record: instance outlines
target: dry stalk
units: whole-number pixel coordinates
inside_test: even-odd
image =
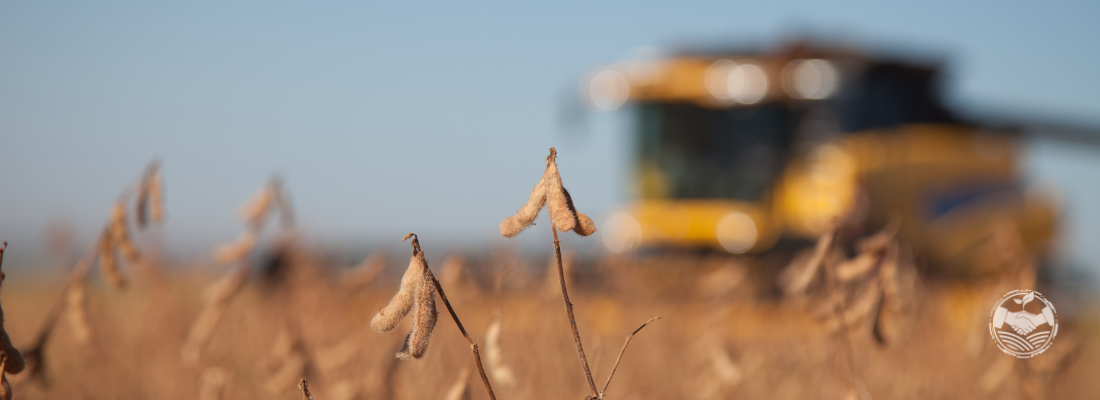
[[[834,307],[834,314],[841,331],[841,342],[853,387],[858,393],[862,399],[872,399],[871,395],[862,380],[856,368],[849,332],[845,321],[844,310],[844,301],[842,298]],[[839,289],[836,275],[831,262],[826,255],[823,264],[828,288],[831,296],[838,296]],[[835,221],[831,231],[834,238],[839,225]],[[829,246],[829,250],[832,250],[832,246]]]
[[[10,385],[5,374],[17,374],[23,371],[25,367],[25,363],[21,354],[12,344],[4,326],[4,320],[2,307],[0,307],[0,400],[11,400],[14,396]],[[2,269],[3,256],[7,246],[6,240],[0,247],[0,287],[7,276]]]
[[[12,400],[14,396],[11,386],[6,377],[6,374],[2,371],[7,365],[7,355],[0,355],[0,400]]]
[[[606,392],[608,387],[620,363],[628,345],[633,337],[650,323],[662,318],[660,317],[653,317],[644,323],[629,335],[626,338],[618,356],[600,394],[597,398],[602,399]]]
[[[582,368],[592,393],[591,398],[598,398],[599,394],[596,388],[585,354],[575,319],[572,302],[569,300],[561,257],[560,244],[556,228],[551,226],[556,259],[557,259],[559,278],[563,300]]]
[[[882,288],[882,294],[875,317],[873,333],[877,341],[881,344],[889,344],[897,338],[898,332],[898,320],[903,308],[898,281],[899,248],[897,244],[890,244],[886,249],[883,262],[879,276],[879,281]]]
[[[302,377],[298,386],[302,393],[303,400],[314,400],[314,399],[310,392],[308,388],[308,381]]]
[[[81,257],[67,279],[65,292],[58,296],[45,316],[34,340],[25,352],[29,378],[38,378],[40,382],[44,382],[44,359],[42,353],[58,320],[65,311],[68,301],[68,289],[76,282],[83,282],[99,254],[100,244],[98,240],[92,242]]]

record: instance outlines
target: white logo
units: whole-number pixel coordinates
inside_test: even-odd
[[[991,313],[989,328],[994,340],[1002,351],[1018,358],[1029,358],[1042,353],[1050,347],[1057,333],[1058,323],[1054,306],[1037,291],[1022,289],[1009,292],[996,303]]]

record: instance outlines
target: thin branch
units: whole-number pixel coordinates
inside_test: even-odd
[[[552,229],[555,253],[563,300],[580,361],[588,384],[590,388],[592,398],[598,398],[599,396],[595,383],[586,358],[574,315],[573,305],[569,299],[566,284],[560,248],[560,241],[557,234],[557,229],[550,223]]]
[[[861,398],[868,399],[872,398],[869,392],[858,373],[856,367],[849,333],[843,310],[845,307],[844,297],[838,293],[839,289],[833,265],[829,255],[835,246],[835,237],[840,224],[834,221],[833,235],[834,241],[830,245],[822,261],[827,281],[827,285],[831,296],[841,296],[839,301],[834,304],[834,314],[840,326],[841,332],[841,341],[853,386],[858,391]],[[881,256],[876,262],[875,268],[878,268],[877,264],[882,262]]]
[[[89,246],[67,278],[65,289],[52,304],[45,317],[33,341],[24,355],[27,360],[29,377],[37,377],[41,372],[42,352],[57,321],[66,308],[66,295],[70,287],[78,282],[84,280],[99,254],[100,248],[100,239],[96,238]]]
[[[640,331],[650,323],[662,318],[658,316],[650,319],[639,327],[629,335],[627,336],[618,356],[602,390],[599,395],[599,399],[602,399],[612,379],[627,348],[627,347],[634,335]]]
[[[2,264],[4,252],[5,252],[8,244],[7,241],[4,241],[2,247],[0,247],[0,281],[1,283],[5,275],[2,270]]]
[[[303,396],[303,400],[314,400],[314,399],[310,392],[308,388],[308,381],[302,377],[298,386],[301,390]]]
[[[425,259],[417,238],[415,234],[410,233],[406,238],[413,237],[412,246],[429,277],[432,281],[440,297],[460,331],[469,344],[473,353],[478,370],[487,392],[491,400],[496,400],[496,397],[483,366],[478,345],[471,339],[450,303],[442,287],[430,269]]]

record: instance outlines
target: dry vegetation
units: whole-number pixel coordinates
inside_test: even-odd
[[[1066,316],[1055,346],[1037,358],[1022,361],[1002,354],[989,339],[985,325],[992,302],[1009,289],[1035,286],[1035,262],[1020,254],[1003,275],[966,282],[922,280],[904,246],[894,239],[895,225],[867,238],[844,238],[832,231],[811,248],[748,258],[708,254],[582,258],[563,253],[558,231],[588,236],[597,230],[591,219],[578,211],[563,185],[552,148],[541,179],[522,208],[499,225],[502,236],[512,237],[531,226],[542,208],[547,208],[554,240],[542,255],[519,255],[503,249],[489,254],[426,254],[433,240],[407,235],[413,253],[408,263],[393,264],[380,250],[352,267],[322,257],[297,236],[289,196],[279,179],[272,179],[238,211],[245,228],[239,238],[215,251],[216,269],[169,266],[158,260],[141,235],[164,220],[163,178],[154,162],[109,212],[105,228],[63,280],[2,281],[6,315],[0,314],[0,360],[6,398],[114,399],[472,399],[493,398],[690,399],[757,398],[762,399],[1091,398],[1100,392],[1100,383],[1091,378],[1100,366],[1100,347],[1092,319]],[[437,294],[452,322],[438,321]],[[5,345],[9,334],[26,359],[25,371],[18,351]],[[428,261],[441,266],[435,275]]]

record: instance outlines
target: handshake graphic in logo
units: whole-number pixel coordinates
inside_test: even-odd
[[[1007,294],[994,306],[990,320],[990,333],[1000,349],[1006,353],[1019,358],[1030,358],[1043,352],[1050,347],[1057,332],[1057,319],[1053,305],[1039,293],[1031,290],[1016,290]]]

